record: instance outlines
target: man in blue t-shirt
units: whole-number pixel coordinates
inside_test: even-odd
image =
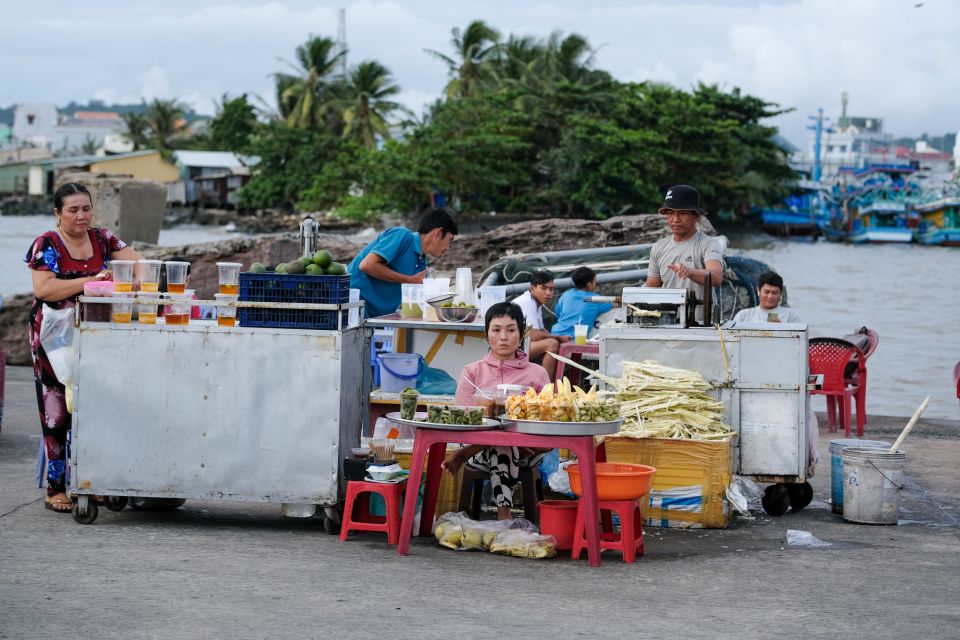
[[[605,302],[588,302],[584,300],[594,295],[597,289],[596,274],[592,269],[582,266],[574,270],[571,274],[571,278],[576,288],[566,291],[559,299],[554,311],[558,319],[551,329],[554,334],[560,335],[575,336],[575,324],[586,324],[589,332],[593,330],[596,319],[602,314],[613,308],[612,304]]]
[[[351,287],[359,289],[361,299],[366,302],[365,317],[375,317],[394,313],[401,303],[401,283],[422,283],[427,266],[427,255],[435,258],[443,255],[458,232],[457,224],[449,212],[442,208],[434,208],[423,214],[416,233],[402,227],[387,229],[361,251],[348,265]]]

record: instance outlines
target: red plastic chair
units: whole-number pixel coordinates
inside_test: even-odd
[[[867,375],[864,355],[860,348],[845,340],[834,338],[814,338],[808,342],[809,373],[823,375],[823,383],[821,388],[810,393],[827,395],[827,406],[828,426],[830,431],[836,431],[837,427],[835,416],[839,401],[840,416],[847,439],[851,434],[851,411],[854,398],[867,383]],[[865,411],[858,405],[857,416],[857,436],[862,437],[864,432],[865,418]],[[856,369],[853,376],[845,377],[845,369],[851,362],[855,363]],[[855,377],[856,384],[850,384]]]
[[[862,327],[854,333],[842,338],[859,347],[863,352],[864,366],[872,354],[876,351],[879,341],[879,336],[877,332],[866,327]],[[861,383],[858,377],[856,361],[852,361],[847,367],[845,373],[847,384],[857,387],[856,402],[856,412],[859,420],[860,415],[864,416],[863,420],[864,424],[866,419],[865,402],[867,388],[866,379]]]

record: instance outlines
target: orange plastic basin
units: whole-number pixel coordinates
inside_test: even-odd
[[[596,463],[597,489],[598,500],[630,500],[639,498],[649,493],[653,477],[656,471],[654,467],[636,464],[616,463],[601,463]],[[570,465],[566,468],[569,476],[571,488],[574,494],[582,498],[582,491],[579,464],[575,463]]]

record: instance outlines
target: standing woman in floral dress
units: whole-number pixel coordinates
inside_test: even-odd
[[[47,495],[44,507],[59,512],[70,512],[73,503],[66,493],[66,442],[71,423],[66,404],[64,387],[57,378],[40,342],[43,304],[55,309],[73,307],[86,282],[112,279],[107,265],[111,259],[136,260],[141,256],[106,228],[92,228],[93,206],[89,191],[81,183],[66,183],[56,190],[54,199],[57,224],[55,229],[44,233],[35,239],[25,258],[27,265],[32,271],[32,282],[35,301],[30,311],[28,333],[31,348],[39,411],[47,461]]]

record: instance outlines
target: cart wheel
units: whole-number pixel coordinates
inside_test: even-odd
[[[769,515],[778,517],[783,515],[790,509],[790,497],[786,486],[782,484],[775,484],[767,487],[762,498],[762,505],[764,509]]]
[[[799,511],[809,505],[813,498],[813,489],[809,482],[805,482],[798,484],[791,484],[787,485],[787,489],[789,497],[790,506],[793,511]]]
[[[128,498],[125,496],[108,496],[104,498],[104,506],[111,511],[116,512],[122,511],[128,505]]]
[[[331,518],[324,513],[323,520],[323,526],[326,533],[330,535],[338,535],[340,532],[340,524],[336,522]]]
[[[98,512],[99,510],[97,506],[93,501],[89,501],[85,514],[81,512],[79,504],[76,504],[73,509],[73,517],[78,524],[90,524],[94,522],[98,516]]]

